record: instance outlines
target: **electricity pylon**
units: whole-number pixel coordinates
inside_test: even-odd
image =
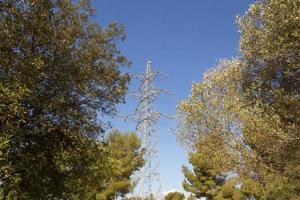
[[[158,152],[158,137],[156,127],[157,122],[162,113],[156,111],[154,102],[161,93],[169,93],[165,90],[161,89],[154,86],[153,82],[161,73],[152,69],[150,60],[149,62],[148,60],[146,69],[145,74],[141,75],[134,75],[141,83],[138,91],[131,93],[137,100],[138,104],[133,115],[127,116],[127,118],[134,119],[137,123],[136,130],[141,138],[142,143],[142,147],[145,151],[144,158],[145,162],[144,166],[137,175],[136,184],[136,188],[134,192],[134,196],[145,198],[152,198],[156,200],[160,200],[162,197],[161,185],[160,172],[160,164]]]

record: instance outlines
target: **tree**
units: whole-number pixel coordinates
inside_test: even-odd
[[[124,197],[128,193],[132,191],[134,187],[131,177],[133,173],[142,167],[144,163],[143,156],[143,150],[139,148],[141,147],[141,142],[135,133],[123,134],[116,130],[113,130],[109,135],[107,144],[109,148],[109,159],[112,163],[111,165],[112,171],[110,175],[107,180],[103,191],[97,195],[97,199],[101,200],[105,200],[116,199],[116,197]]]
[[[93,10],[88,1],[76,1],[76,4],[71,1],[42,0],[14,1],[6,0],[0,2],[0,37],[1,41],[0,46],[0,121],[1,141],[5,141],[1,148],[0,176],[1,188],[4,198],[17,199],[87,199],[101,180],[107,176],[107,152],[104,146],[99,147],[97,140],[104,132],[105,122],[101,121],[101,116],[115,113],[115,104],[124,102],[124,96],[127,90],[128,75],[120,73],[119,67],[129,64],[116,47],[116,41],[124,38],[124,32],[122,27],[114,22],[104,29],[90,19]],[[97,163],[97,168],[90,168]]]
[[[218,193],[215,197],[214,199],[217,200],[245,200],[247,199],[243,194],[240,189],[237,188],[238,180],[237,180],[234,178],[231,179],[226,181],[224,185],[223,185]]]
[[[299,112],[300,104],[299,92],[300,82],[299,60],[300,50],[300,22],[299,15],[300,3],[296,0],[271,0],[269,1],[259,1],[251,6],[247,14],[239,19],[239,24],[241,32],[241,37],[240,48],[247,66],[244,72],[244,77],[248,80],[243,82],[243,88],[250,103],[258,105],[268,119],[269,116],[276,116],[276,119],[269,120],[265,119],[265,124],[272,125],[273,132],[266,129],[256,128],[249,125],[245,127],[245,137],[252,149],[254,149],[261,158],[260,162],[265,164],[274,175],[278,173],[279,177],[271,176],[267,178],[275,188],[269,190],[281,190],[274,184],[274,179],[278,181],[281,179],[282,184],[294,191],[288,193],[292,195],[300,196],[299,168],[300,164],[300,110]],[[284,196],[283,199],[288,199],[293,197]],[[253,135],[252,132],[263,133]]]
[[[164,199],[167,200],[184,200],[185,198],[184,194],[176,191],[175,192],[171,192],[166,195]]]
[[[214,164],[216,169],[220,171],[227,172],[239,165],[241,152],[247,153],[245,146],[239,144],[243,142],[241,139],[241,129],[240,125],[241,121],[238,114],[248,114],[246,113],[238,113],[241,109],[245,107],[245,103],[242,101],[243,97],[240,92],[241,67],[243,69],[243,63],[238,59],[221,61],[215,69],[208,70],[205,74],[202,82],[193,84],[192,89],[192,93],[189,99],[179,103],[178,108],[178,118],[179,122],[178,137],[182,143],[190,147],[192,151],[201,153],[205,159],[210,159],[210,162]]]
[[[183,181],[183,186],[185,190],[192,193],[195,197],[200,198],[205,197],[209,200],[213,199],[216,200],[226,200],[230,199],[235,200],[245,200],[246,198],[242,191],[236,187],[241,181],[238,177],[234,177],[230,178],[223,172],[218,169],[214,163],[213,159],[210,158],[203,154],[199,151],[190,154],[189,160],[193,167],[193,172],[189,171],[187,167],[183,166],[183,171],[185,178],[184,183]],[[246,186],[250,186],[249,184]],[[250,193],[253,194],[253,192]]]
[[[190,153],[189,158],[189,162],[192,164],[193,168],[193,172],[192,172],[185,166],[183,166],[183,173],[185,177],[185,179],[183,183],[183,187],[186,191],[190,192],[195,195],[195,197],[199,198],[204,197],[211,199],[217,194],[221,187],[224,183],[225,179],[225,176],[222,176],[209,160],[206,156],[199,152],[195,152],[197,153]]]
[[[191,196],[187,197],[187,200],[196,200],[196,199],[193,195],[189,195]]]
[[[238,19],[241,32],[241,39],[240,46],[243,57],[227,61],[221,61],[215,69],[211,69],[206,73],[202,82],[193,84],[192,93],[189,99],[180,103],[178,107],[178,111],[180,126],[177,137],[184,143],[210,157],[219,170],[225,172],[232,171],[238,174],[242,185],[242,191],[247,191],[247,183],[242,181],[249,180],[256,185],[257,190],[251,194],[247,193],[248,197],[254,196],[258,199],[295,199],[299,198],[299,172],[298,167],[300,163],[299,126],[299,92],[299,61],[300,47],[299,20],[298,15],[300,4],[295,0],[282,1],[272,0],[268,1],[258,1],[252,5],[246,15]],[[264,191],[262,196],[260,190]]]
[[[263,185],[256,180],[252,178],[244,178],[243,180],[239,180],[241,184],[241,186],[240,190],[243,195],[244,196],[248,199],[263,199],[264,195],[264,190]]]

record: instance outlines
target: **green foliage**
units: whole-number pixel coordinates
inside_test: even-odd
[[[240,47],[247,66],[244,72],[245,81],[243,81],[243,86],[248,100],[254,104],[258,104],[266,115],[274,115],[278,116],[276,126],[285,131],[278,136],[274,135],[274,139],[281,140],[280,145],[276,147],[279,151],[276,152],[275,148],[269,149],[263,147],[258,140],[262,142],[268,141],[266,137],[253,138],[246,133],[245,135],[249,138],[249,142],[252,147],[258,150],[261,155],[264,150],[266,155],[262,155],[263,162],[267,163],[270,156],[270,150],[273,151],[272,167],[274,170],[282,172],[286,170],[287,165],[282,165],[282,162],[288,162],[289,168],[293,168],[300,164],[299,158],[300,113],[298,109],[300,105],[299,96],[300,78],[299,80],[300,46],[300,20],[299,15],[300,3],[296,0],[272,0],[267,2],[261,1],[252,5],[247,14],[243,17],[239,19],[239,23],[241,32],[241,40]],[[295,156],[288,156],[281,152],[289,152],[289,155]],[[252,127],[247,127],[250,133]],[[294,162],[298,159],[298,163]]]
[[[237,178],[227,179],[227,176],[221,174],[218,168],[214,165],[214,161],[201,153],[199,150],[195,153],[190,153],[189,160],[193,167],[193,172],[189,171],[187,167],[183,166],[183,172],[185,176],[185,179],[183,183],[183,186],[186,191],[191,192],[194,196],[198,198],[205,197],[209,200],[213,199],[218,200],[244,200],[247,198],[242,191],[236,187],[241,181]],[[253,193],[248,197],[254,197]],[[190,197],[193,198],[193,196]]]
[[[211,69],[206,73],[202,82],[193,84],[192,93],[189,99],[178,104],[178,113],[180,125],[178,131],[178,138],[185,144],[209,158],[220,172],[232,171],[237,173],[242,192],[247,198],[266,199],[297,199],[300,195],[299,169],[300,163],[300,91],[300,70],[300,20],[299,16],[300,4],[298,0],[270,0],[266,1],[258,1],[252,5],[246,15],[238,19],[241,32],[240,48],[243,56],[238,59],[221,61],[215,69]],[[226,191],[233,187],[223,185]]]
[[[193,193],[197,198],[206,197],[209,199],[211,199],[217,194],[221,187],[224,183],[225,179],[225,177],[220,175],[217,170],[206,156],[199,152],[195,152],[197,153],[190,153],[189,160],[193,167],[193,171],[191,171],[185,166],[183,166],[183,171],[185,178],[184,182],[183,183],[183,188],[187,191]]]
[[[261,198],[263,197],[264,193],[262,184],[257,181],[247,178],[249,179],[244,179],[240,182],[242,182],[241,189],[242,194],[248,198],[262,199]]]
[[[124,197],[128,193],[132,191],[134,187],[134,185],[131,180],[133,173],[143,166],[144,162],[143,157],[143,150],[140,149],[141,145],[140,140],[134,133],[122,134],[116,130],[114,130],[109,134],[108,139],[109,156],[109,160],[111,164],[110,168],[111,172],[109,176],[105,182],[106,182],[101,193],[97,194],[97,199],[102,200],[107,200],[114,199],[117,197]]]
[[[263,175],[272,191],[276,191],[276,195],[266,192],[267,199],[293,199],[295,195],[300,196],[299,172],[300,160],[300,99],[299,95],[300,81],[300,20],[299,16],[300,2],[296,0],[271,0],[269,1],[260,1],[252,5],[247,14],[243,17],[239,19],[239,23],[241,32],[241,40],[240,47],[247,66],[244,72],[245,81],[243,81],[243,87],[248,100],[253,104],[257,104],[264,114],[266,118],[264,123],[271,127],[271,130],[262,128],[254,128],[253,126],[245,125],[245,138],[252,149],[256,151],[260,158],[260,162],[267,166],[271,172],[267,176]],[[272,120],[271,116],[276,116],[276,120]]]
[[[184,194],[179,192],[178,192],[174,191],[176,192],[171,192],[166,195],[164,199],[167,200],[184,200],[185,198]]]
[[[120,73],[119,67],[128,64],[127,60],[122,56],[116,46],[116,40],[125,38],[122,26],[113,23],[104,28],[91,21],[90,17],[93,11],[88,1],[76,1],[76,4],[71,1],[40,0],[16,1],[6,0],[0,2],[0,67],[0,127],[1,155],[0,170],[1,194],[7,199],[90,199],[94,192],[101,188],[102,181],[110,174],[107,165],[109,160],[107,146],[99,145],[96,139],[104,132],[105,124],[101,121],[101,116],[114,113],[116,104],[124,101],[124,96],[127,90],[128,75]]]
[[[277,178],[273,180],[270,184],[267,185],[265,199],[269,200],[284,199],[295,200],[299,199],[299,195],[294,191],[297,191],[297,187],[299,187],[299,185],[296,185],[285,177],[277,177]]]
[[[243,68],[243,64],[240,60],[236,59],[234,60],[222,60],[216,68],[207,71],[202,82],[193,84],[192,89],[192,94],[188,100],[180,102],[178,106],[178,115],[179,123],[178,137],[183,144],[186,144],[194,150],[200,152],[212,161],[220,171],[228,171],[232,170],[232,166],[236,165],[239,160],[239,152],[237,151],[232,151],[232,148],[239,148],[239,151],[246,150],[244,146],[236,146],[240,141],[241,143],[239,131],[240,127],[240,120],[236,113],[245,107],[239,88],[241,75],[240,68]],[[248,112],[246,109],[245,112],[240,114],[248,116]]]
[[[246,200],[245,196],[242,193],[237,187],[237,183],[238,183],[235,179],[231,179],[231,180],[226,181],[226,183],[222,186],[220,190],[214,199],[217,200]]]

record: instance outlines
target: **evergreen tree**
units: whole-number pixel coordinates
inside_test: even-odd
[[[133,133],[123,134],[116,130],[115,130],[110,133],[108,137],[109,159],[111,163],[111,171],[110,175],[107,180],[103,191],[97,195],[97,199],[102,200],[112,200],[118,197],[123,197],[134,189],[134,186],[131,177],[135,171],[142,167],[144,163],[143,158],[143,151],[144,150],[140,149],[141,145],[140,139]]]
[[[217,195],[218,192],[223,184],[225,180],[225,177],[220,175],[218,171],[212,164],[206,156],[199,152],[195,152],[197,153],[190,153],[189,157],[189,161],[192,165],[193,167],[193,171],[191,171],[185,166],[183,166],[183,171],[185,178],[184,182],[183,183],[183,188],[187,191],[192,193],[198,198],[205,197],[209,199],[213,199],[213,197]]]
[[[164,199],[167,200],[184,200],[185,198],[184,194],[179,192],[171,192],[167,194]]]
[[[233,179],[227,180],[224,185],[223,185],[218,193],[214,198],[216,200],[245,200],[247,199],[243,194],[240,189],[237,188],[237,184],[238,182],[234,177]]]

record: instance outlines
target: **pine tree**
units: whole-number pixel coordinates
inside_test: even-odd
[[[196,200],[196,199],[193,195],[189,195],[191,196],[187,197],[187,200]]]
[[[184,194],[176,191],[175,192],[171,192],[166,195],[164,199],[167,200],[184,200],[185,198]]]
[[[136,135],[135,133],[125,133],[123,134],[116,130],[109,133],[108,138],[107,144],[109,149],[109,159],[111,163],[110,170],[111,168],[111,172],[103,188],[101,193],[97,194],[97,199],[102,200],[113,200],[119,197],[124,197],[126,194],[131,192],[134,188],[133,181],[132,183],[131,177],[133,173],[142,167],[144,163],[143,156],[143,149],[140,149],[141,145],[141,141]]]
[[[183,188],[187,191],[192,193],[198,198],[205,197],[209,199],[213,199],[214,196],[216,196],[221,187],[224,183],[225,179],[212,164],[206,156],[199,152],[195,152],[197,153],[190,153],[189,157],[189,161],[193,167],[193,171],[191,171],[185,166],[183,166],[183,171],[185,178],[184,182],[183,183]]]

